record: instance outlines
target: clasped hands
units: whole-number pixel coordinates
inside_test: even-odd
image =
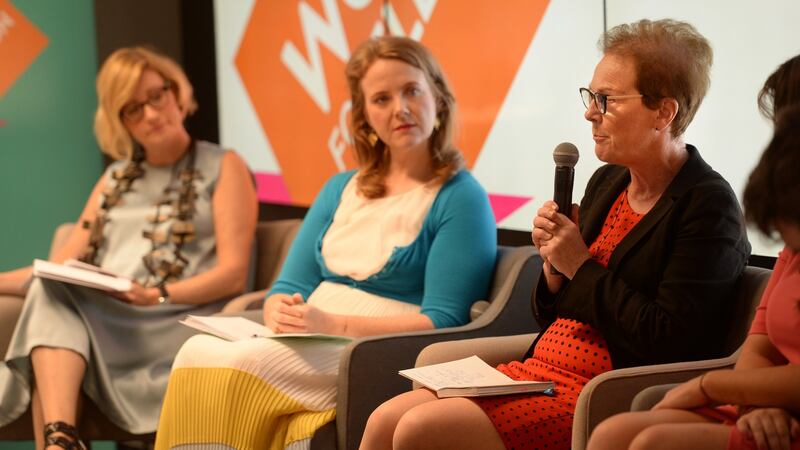
[[[548,279],[548,284],[551,284],[550,267],[554,267],[566,277],[571,280],[577,271],[586,260],[590,258],[588,249],[583,240],[578,227],[578,206],[573,204],[570,218],[558,211],[558,205],[551,200],[544,203],[538,210],[533,222],[532,240],[544,262],[543,268]]]
[[[344,335],[346,324],[346,316],[334,314],[323,311],[312,305],[307,304],[299,293],[291,295],[278,293],[269,296],[265,302],[263,312],[265,325],[276,333],[320,333],[338,335]]]

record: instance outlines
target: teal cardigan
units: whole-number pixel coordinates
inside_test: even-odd
[[[407,246],[395,247],[386,264],[380,271],[361,281],[334,273],[327,268],[321,254],[322,240],[332,222],[346,184],[356,172],[352,171],[336,175],[327,182],[310,208],[292,245],[280,274],[267,296],[276,293],[300,293],[306,300],[321,282],[326,281],[348,285],[372,294],[422,306],[421,313],[429,317],[436,328],[458,326],[469,322],[469,308],[475,301],[486,298],[496,258],[496,228],[493,214],[485,191],[469,172],[462,170],[442,186],[431,207],[415,240]]]

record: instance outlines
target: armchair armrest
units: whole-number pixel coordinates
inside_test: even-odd
[[[267,290],[263,290],[255,291],[240,295],[232,299],[225,305],[221,311],[221,313],[237,313],[252,309],[259,309],[263,307],[262,303],[266,294]]]
[[[683,382],[707,371],[733,367],[737,358],[736,354],[729,357],[707,360],[634,367],[606,372],[590,380],[581,392],[576,405],[573,425],[572,450],[584,450],[591,432],[598,423],[612,415],[630,410],[633,398],[643,389],[650,386]]]
[[[517,360],[524,355],[537,335],[536,333],[509,336],[498,336],[452,341],[437,342],[424,348],[417,357],[415,367],[420,367],[454,360],[476,355],[491,366],[496,366],[501,363]],[[414,390],[419,387],[418,383],[413,383]]]
[[[339,368],[339,387],[337,395],[337,449],[357,449],[369,416],[375,408],[387,399],[412,389],[410,381],[398,374],[399,370],[413,367],[420,351],[427,346],[436,342],[446,340],[450,341],[480,337],[485,335],[484,331],[473,328],[471,324],[461,327],[419,332],[402,333],[357,339],[345,349]],[[522,335],[521,340],[529,336],[527,343],[517,346],[523,350],[515,355],[518,359],[532,342],[532,335]]]
[[[397,371],[413,367],[420,351],[428,345],[438,342],[493,336],[513,335],[539,330],[531,314],[530,299],[537,273],[541,268],[542,261],[533,247],[501,248],[490,297],[492,301],[483,313],[470,323],[459,327],[422,331],[399,333],[361,338],[353,341],[343,353],[339,368],[336,429],[337,449],[357,449],[367,420],[372,411],[383,402],[394,396],[411,389],[411,382],[399,375]],[[312,442],[313,449],[317,440],[316,435]]]
[[[635,396],[631,404],[631,411],[646,411],[650,409],[663,398],[666,393],[673,388],[679,385],[681,383],[670,383],[661,385],[651,386],[644,389]]]

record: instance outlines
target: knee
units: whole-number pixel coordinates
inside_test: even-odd
[[[369,417],[366,425],[365,436],[369,435],[373,436],[378,435],[388,435],[390,438],[393,433],[398,420],[402,413],[395,408],[390,399],[389,401],[385,402],[373,411]]]
[[[399,418],[393,434],[392,448],[396,450],[408,450],[421,448],[421,443],[426,440],[430,440],[430,434],[431,428],[436,426],[432,423],[435,419],[426,414],[421,407],[415,407],[408,411]]]
[[[636,435],[630,443],[629,450],[656,450],[664,448],[670,448],[669,446],[665,447],[665,443],[671,442],[671,438],[665,427],[660,425],[654,425],[646,428]]]
[[[204,355],[207,359],[207,353],[202,351],[206,348],[205,340],[208,336],[200,334],[191,337],[185,341],[178,351],[174,359],[173,365],[176,367],[190,367],[197,364],[199,355]]]
[[[391,449],[392,441],[398,421],[405,411],[400,408],[395,399],[390,399],[382,404],[373,411],[369,417],[364,431],[360,448],[365,450],[382,449]]]
[[[605,420],[595,427],[591,433],[587,447],[587,450],[598,450],[627,449],[629,444],[630,422],[628,413],[622,413]]]

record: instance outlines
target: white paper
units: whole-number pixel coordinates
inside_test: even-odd
[[[514,380],[487,364],[475,355],[467,358],[443,363],[398,371],[401,375],[419,383],[436,392],[439,398],[461,396],[469,397],[534,392],[541,392],[549,395],[553,394],[554,384],[548,381],[522,381]]]
[[[311,338],[318,339],[351,340],[352,338],[344,336],[329,335],[316,333],[275,333],[267,327],[248,319],[241,317],[211,316],[203,316],[187,315],[186,319],[179,322],[185,325],[200,330],[227,340],[233,341],[257,338]]]
[[[33,275],[39,277],[46,278],[73,284],[85,286],[106,291],[127,291],[131,289],[132,282],[128,279],[103,271],[95,266],[91,266],[85,263],[79,263],[85,266],[95,267],[92,270],[85,267],[79,267],[62,264],[53,263],[45,260],[35,259],[33,265]]]

